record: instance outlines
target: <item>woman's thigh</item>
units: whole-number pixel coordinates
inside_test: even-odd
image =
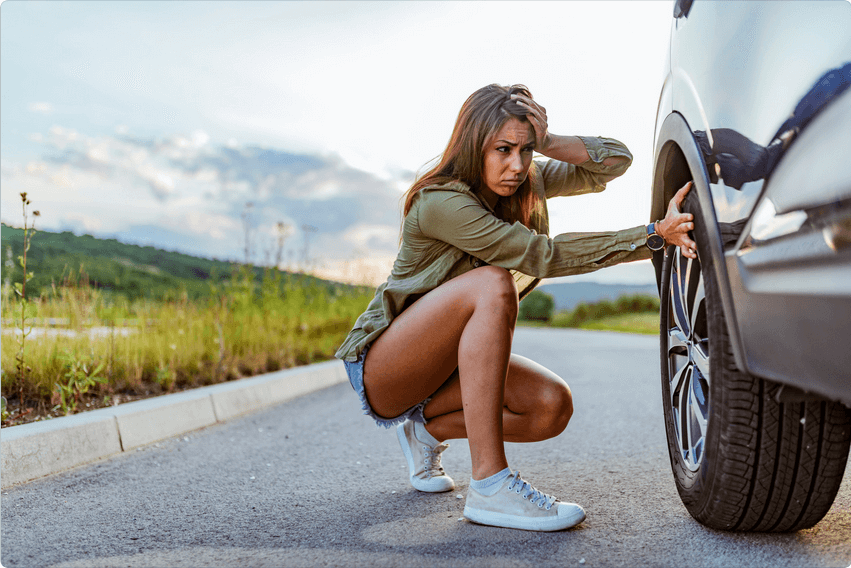
[[[505,327],[508,333],[512,333],[517,309],[517,292],[510,273],[504,269],[489,266],[476,269],[450,280],[421,297],[398,316],[370,347],[364,365],[364,386],[368,401],[376,414],[386,417],[395,417],[435,393],[458,366],[459,343],[469,320],[477,307],[488,306],[489,312],[495,312],[494,320]],[[503,315],[499,314],[501,305],[505,307]]]

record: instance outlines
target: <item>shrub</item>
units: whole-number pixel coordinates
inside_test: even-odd
[[[580,303],[572,311],[561,311],[554,315],[551,325],[558,327],[578,327],[587,322],[622,314],[655,312],[659,312],[659,299],[653,296],[637,294],[628,296],[621,296],[615,301],[604,300],[594,303]]]
[[[554,300],[552,296],[541,291],[534,290],[529,294],[520,302],[518,318],[521,320],[549,322],[552,318],[554,307]]]

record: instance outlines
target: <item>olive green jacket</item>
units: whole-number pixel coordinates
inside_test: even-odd
[[[540,196],[538,209],[531,215],[532,230],[519,222],[511,224],[496,217],[491,207],[464,183],[456,182],[423,188],[414,196],[411,207],[403,222],[401,247],[389,277],[377,290],[367,309],[359,318],[335,356],[348,361],[355,361],[364,347],[376,339],[404,309],[420,297],[445,282],[479,266],[490,265],[506,268],[513,274],[521,297],[533,289],[540,279],[586,273],[617,264],[651,258],[651,251],[645,246],[646,230],[644,226],[613,232],[565,233],[549,238],[546,198],[604,191],[602,176],[621,175],[631,165],[632,157],[625,145],[613,139],[581,137],[591,158],[579,166],[554,160],[533,162],[529,175],[532,190]],[[602,165],[605,158],[620,156],[629,158],[614,166]],[[600,262],[602,258],[614,252],[613,258]]]

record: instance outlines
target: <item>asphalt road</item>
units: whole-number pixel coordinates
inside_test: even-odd
[[[539,488],[585,506],[589,518],[577,528],[557,533],[538,533],[480,526],[460,519],[470,475],[469,450],[465,441],[453,441],[442,460],[459,487],[452,493],[422,494],[409,487],[404,461],[393,431],[381,430],[362,414],[349,385],[340,385],[248,417],[154,445],[108,461],[10,489],[1,495],[0,558],[5,567],[242,566],[681,566],[848,567],[851,563],[851,466],[831,511],[815,528],[788,535],[723,533],[705,528],[690,517],[679,501],[669,468],[662,417],[656,338],[613,333],[521,328],[517,331],[514,350],[555,370],[570,384],[575,398],[575,414],[566,431],[556,439],[534,444],[507,444],[509,463]]]

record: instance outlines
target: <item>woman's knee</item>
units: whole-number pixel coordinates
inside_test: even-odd
[[[473,282],[474,289],[478,292],[477,296],[477,304],[487,304],[496,305],[508,311],[516,319],[519,303],[517,289],[513,277],[509,271],[503,268],[492,266],[486,266],[472,270],[469,274]]]
[[[534,413],[533,428],[540,440],[552,438],[564,431],[573,413],[573,403],[572,394],[567,384],[560,379],[556,381],[549,381],[541,386],[536,393],[536,404],[537,412]]]

